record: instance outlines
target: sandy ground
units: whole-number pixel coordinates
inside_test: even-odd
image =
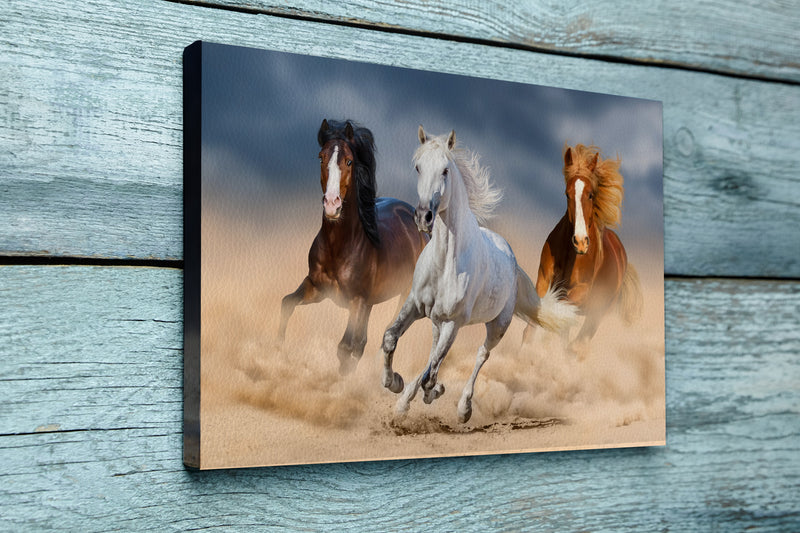
[[[289,324],[283,349],[275,347],[281,297],[297,288],[307,271],[307,252],[321,221],[318,206],[284,202],[287,207],[232,220],[207,209],[203,219],[201,456],[203,468],[307,463],[664,444],[665,428],[663,256],[659,238],[652,249],[625,243],[642,280],[645,306],[642,319],[627,327],[614,313],[607,316],[594,339],[590,353],[582,360],[566,350],[557,336],[539,329],[532,343],[521,346],[523,323],[517,319],[481,371],[476,384],[473,418],[466,424],[458,424],[456,405],[485,334],[482,324],[462,329],[441,370],[440,381],[447,387],[444,396],[427,406],[419,393],[404,418],[394,415],[397,396],[382,387],[378,344],[398,305],[398,297],[373,308],[365,354],[354,374],[341,378],[335,349],[344,331],[348,313],[331,302],[298,307]],[[535,279],[541,245],[550,227],[533,227],[531,220],[518,217],[494,222],[493,227],[510,241],[521,266]],[[429,320],[418,321],[399,342],[394,367],[408,382],[424,369],[432,340]]]

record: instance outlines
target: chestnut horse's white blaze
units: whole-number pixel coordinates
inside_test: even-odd
[[[412,289],[393,324],[386,330],[381,348],[384,362],[383,384],[393,392],[402,394],[397,405],[398,412],[405,413],[421,385],[425,403],[430,403],[444,393],[444,386],[436,381],[439,369],[460,328],[469,324],[486,323],[486,339],[477,354],[474,369],[463,390],[458,406],[459,421],[466,422],[471,416],[475,381],[482,366],[505,333],[515,313],[528,322],[559,328],[571,326],[575,319],[575,312],[571,305],[557,302],[553,294],[544,309],[528,276],[521,270],[509,245],[501,236],[479,225],[479,221],[488,217],[502,196],[490,183],[488,172],[479,166],[476,156],[455,148],[455,133],[438,137],[427,137],[420,125],[418,134],[421,145],[414,155],[418,176],[419,203],[414,216],[419,229],[431,233],[431,239],[420,255],[415,267]],[[432,320],[433,342],[427,367],[405,388],[403,378],[392,369],[392,361],[398,339],[414,321],[425,316]]]
[[[585,184],[581,179],[576,179],[574,187],[575,219],[575,227],[573,241],[579,253],[584,253],[588,247],[588,231],[582,205],[583,195]]]
[[[328,169],[327,186],[323,198],[323,204],[326,216],[333,217],[337,216],[341,207],[340,187],[341,173],[338,164],[338,159],[339,146],[335,147],[328,163]]]

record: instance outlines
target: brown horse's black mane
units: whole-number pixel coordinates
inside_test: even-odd
[[[355,179],[359,219],[368,238],[376,246],[380,245],[375,208],[375,202],[377,187],[375,174],[376,170],[374,139],[371,131],[349,120],[345,121],[325,120],[318,133],[318,141],[320,148],[332,140],[342,140],[348,144],[354,156],[354,166],[353,175]]]

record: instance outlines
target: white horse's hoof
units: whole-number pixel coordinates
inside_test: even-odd
[[[469,421],[472,415],[472,408],[471,401],[463,401],[463,400],[459,402],[458,409],[458,419],[461,424],[465,423]]]
[[[445,388],[443,384],[437,383],[430,391],[426,390],[423,397],[423,401],[428,405],[445,393]]]
[[[397,403],[395,408],[396,414],[401,416],[406,415],[410,407],[410,403],[401,398]]]
[[[395,372],[391,374],[391,378],[389,375],[384,375],[384,386],[394,393],[397,394],[404,390],[404,379],[397,373]]]

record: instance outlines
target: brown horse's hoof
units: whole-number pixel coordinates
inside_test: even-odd
[[[359,360],[356,358],[348,355],[344,357],[340,357],[340,364],[339,371],[340,375],[345,376],[352,374],[355,370],[358,364]]]
[[[589,356],[591,352],[591,347],[589,339],[582,339],[580,340],[576,339],[570,343],[568,347],[568,351],[580,362],[585,361]]]

